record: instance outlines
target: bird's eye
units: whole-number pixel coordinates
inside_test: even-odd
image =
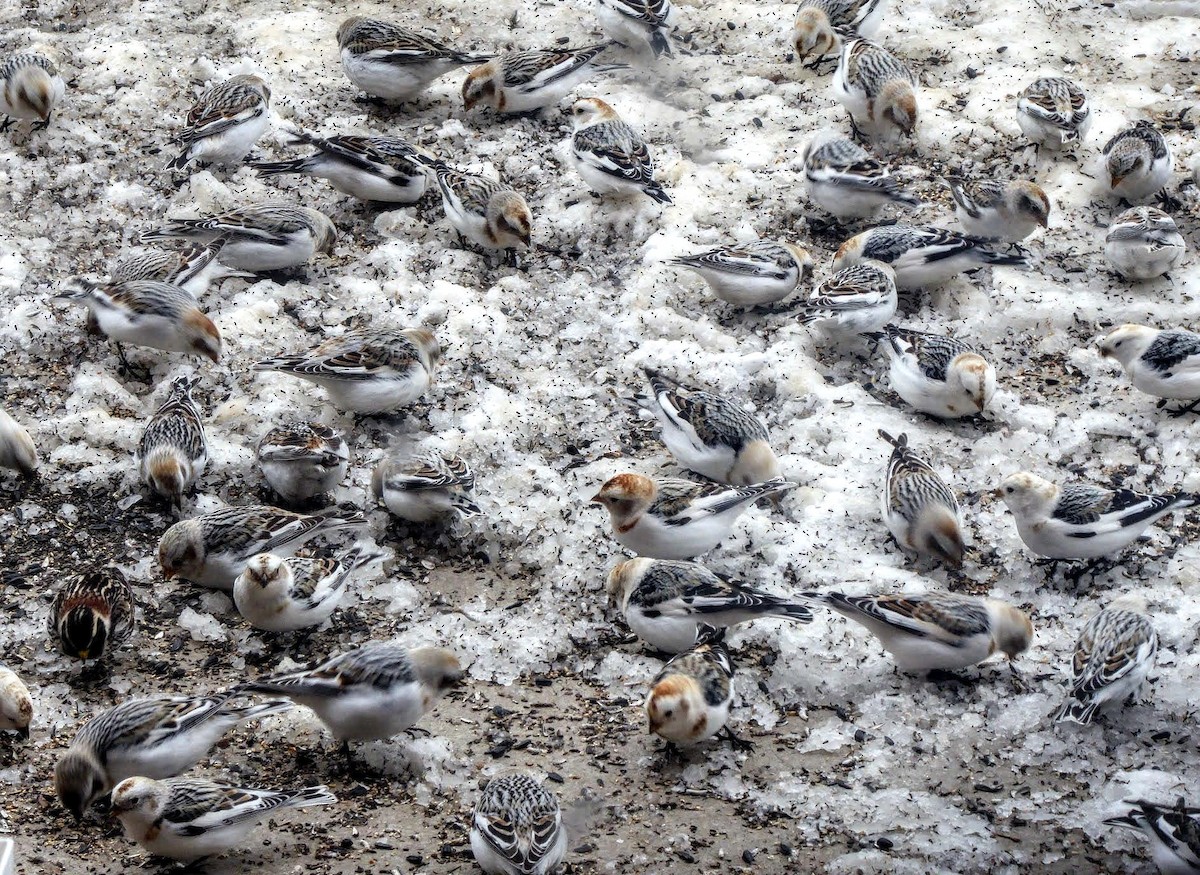
[[[1114,343],[1114,347],[1118,347],[1124,342],[1121,340],[1119,340]]]
[[[1008,486],[1005,490],[1006,494],[1012,494],[1014,491],[1014,487],[1012,486]]]
[[[672,717],[674,712],[673,709],[669,709],[664,712],[664,716],[668,718]]]

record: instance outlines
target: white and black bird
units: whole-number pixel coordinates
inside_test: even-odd
[[[301,504],[328,493],[340,483],[348,471],[350,454],[346,440],[335,429],[317,422],[294,422],[270,429],[259,441],[256,448],[256,457],[264,477],[273,491],[289,504]]]
[[[493,778],[487,783],[476,803],[469,832],[469,840],[473,857],[487,875],[550,875],[564,859],[567,852],[568,836],[556,796],[540,782],[527,774],[510,774]]]
[[[284,558],[266,552],[253,557],[233,585],[233,599],[237,610],[248,623],[258,629],[274,632],[285,632],[318,626],[330,617],[340,602],[352,573],[384,555],[357,545],[335,558]]]
[[[1114,330],[1100,341],[1099,348],[1103,356],[1113,358],[1120,362],[1136,389],[1156,397],[1187,402],[1172,414],[1177,416],[1190,412],[1200,403],[1200,334],[1180,329],[1159,330],[1148,326],[1126,323]]]
[[[124,255],[109,266],[107,282],[111,284],[144,280],[162,282],[180,287],[198,298],[206,293],[212,285],[217,284],[228,278],[254,278],[254,273],[232,269],[219,261],[220,252],[226,241],[219,237],[204,244],[191,246],[181,251],[151,250]]]
[[[974,346],[959,339],[890,325],[870,338],[885,341],[890,360],[889,379],[891,387],[903,400],[922,413],[945,419],[961,418],[982,413],[990,405],[997,387],[996,370]]]
[[[623,68],[622,64],[602,64],[597,60],[613,43],[606,42],[582,47],[518,51],[501,53],[470,72],[461,87],[464,107],[467,112],[482,104],[502,114],[531,113],[557,104],[573,89],[598,73]]]
[[[899,545],[903,548],[954,567],[961,566],[965,548],[962,535],[958,502],[950,488],[931,466],[909,447],[906,433],[896,438],[880,430],[879,435],[894,447],[887,466],[881,496],[882,518]]]
[[[722,641],[724,630],[711,631],[695,646],[672,657],[654,679],[645,706],[649,731],[662,737],[671,745],[691,746],[724,732],[724,737],[736,749],[745,750],[751,748],[751,743],[736,736],[727,725],[734,693],[733,679],[734,667],[727,648]]]
[[[123,572],[115,566],[107,566],[87,571],[69,578],[54,595],[48,618],[48,630],[56,649],[68,656],[84,661],[101,659],[130,639],[136,629],[136,614],[134,594]]]
[[[0,113],[5,117],[0,126],[0,132],[8,130],[16,120],[34,120],[33,129],[38,130],[48,127],[53,112],[64,96],[66,86],[54,63],[45,57],[34,53],[18,53],[0,61]]]
[[[592,190],[599,194],[633,195],[642,194],[657,202],[668,204],[673,201],[654,177],[654,165],[650,149],[639,134],[621,118],[609,104],[597,98],[583,98],[573,104],[571,111],[574,121],[574,132],[569,146],[572,165]]]
[[[1157,634],[1146,613],[1146,602],[1138,597],[1126,596],[1116,600],[1089,620],[1079,636],[1072,658],[1073,679],[1066,701],[1053,716],[1056,721],[1070,721],[1085,725],[1090,723],[1099,710],[1111,704],[1118,704],[1137,694],[1155,664],[1158,642]]]
[[[184,149],[171,163],[171,169],[181,170],[194,161],[209,164],[236,164],[241,162],[270,124],[269,107],[271,92],[266,82],[257,75],[236,75],[204,92],[188,112],[184,129],[175,139]]]
[[[1171,179],[1173,167],[1173,155],[1165,138],[1151,122],[1144,120],[1117,133],[1102,147],[1107,187],[1111,194],[1129,202],[1138,202],[1150,199],[1163,189]]]
[[[395,516],[412,522],[423,523],[454,512],[463,517],[475,516],[484,513],[473,497],[475,475],[465,460],[453,453],[425,452],[410,457],[390,456],[385,458],[376,466],[371,479],[371,493]]]
[[[181,507],[183,494],[192,489],[203,474],[208,462],[208,446],[201,414],[192,396],[192,392],[200,380],[196,377],[180,376],[173,380],[167,398],[150,419],[142,435],[136,455],[140,481],[153,488],[157,494],[169,500],[176,509]]]
[[[387,21],[361,16],[352,16],[341,23],[336,34],[342,65],[348,79],[369,95],[388,101],[403,102],[416,97],[438,78],[463,66],[485,62],[491,56],[460,51],[428,37]]]
[[[0,731],[14,731],[24,739],[30,738],[30,727],[34,712],[32,698],[28,688],[16,673],[6,666],[0,665]]]
[[[1173,218],[1162,210],[1142,205],[1120,213],[1110,223],[1105,239],[1105,257],[1111,267],[1126,280],[1143,281],[1166,275],[1182,258],[1186,250],[1186,243]]]
[[[634,51],[639,51],[648,47],[656,59],[665,55],[673,56],[669,35],[678,22],[678,14],[670,0],[596,0],[596,14],[602,30],[609,38]]]
[[[798,60],[802,62],[812,59],[810,66],[814,66],[823,58],[837,53],[845,40],[857,37],[872,39],[880,27],[888,4],[887,0],[801,0],[792,33],[792,44]]]
[[[957,218],[967,233],[988,240],[998,240],[1011,243],[1023,240],[1040,228],[1048,228],[1051,207],[1049,199],[1041,187],[1029,180],[1016,180],[1005,182],[990,178],[967,180],[959,177],[947,176],[944,180],[951,192],[955,205]]]
[[[1091,109],[1086,95],[1076,83],[1064,77],[1044,77],[1036,80],[1024,89],[1017,99],[1017,121],[1023,133],[1037,147],[1057,152],[1072,143],[1079,143],[1084,139],[1091,123]]]
[[[1119,552],[1137,540],[1147,528],[1166,515],[1200,504],[1200,495],[1182,492],[1159,494],[1142,494],[1126,488],[1110,489],[1087,483],[1068,483],[1061,486],[1030,472],[1023,471],[1007,476],[996,490],[1013,514],[1021,539],[1032,552],[1046,558],[1064,560],[1097,558]]]
[[[1195,875],[1200,872],[1200,808],[1188,807],[1181,796],[1172,807],[1143,800],[1135,800],[1125,803],[1135,806],[1124,815],[1109,818],[1104,821],[1105,825],[1142,832],[1149,843],[1152,858],[1161,875]]]
[[[832,340],[846,339],[880,330],[895,316],[898,304],[896,274],[890,266],[880,261],[866,260],[842,267],[835,266],[835,272],[816,286],[809,297],[798,309],[797,319],[803,324],[813,324]]]
[[[808,606],[763,591],[742,582],[716,574],[701,564],[683,561],[636,558],[619,563],[608,575],[606,589],[611,599],[616,603],[629,627],[642,641],[659,650],[673,654],[689,649],[696,644],[707,627],[724,628],[762,618],[775,617],[802,623],[811,623],[813,616]]]
[[[426,159],[425,163],[436,176],[446,218],[463,240],[468,240],[486,250],[504,250],[515,257],[515,253],[528,250],[531,246],[533,218],[532,213],[524,197],[506,184],[481,175],[460,171],[437,159]]]
[[[739,307],[753,307],[780,301],[795,292],[802,282],[813,275],[813,259],[811,254],[799,245],[782,241],[759,240],[745,244],[731,244],[698,253],[671,258],[669,263],[685,267],[699,274],[707,283],[718,298]]]
[[[917,78],[908,64],[882,46],[862,38],[857,38],[844,43],[832,84],[832,96],[846,108],[855,131],[873,141],[892,143],[902,136],[913,137],[918,119]]]
[[[300,131],[294,131],[290,146],[308,145],[317,150],[306,157],[276,162],[254,162],[250,165],[265,177],[294,174],[324,179],[338,191],[367,202],[410,204],[417,202],[426,191],[429,176],[416,157],[418,149],[399,137],[380,136],[372,137],[345,135],[322,138]]]
[[[36,446],[28,430],[4,410],[0,407],[0,467],[17,471],[26,478],[36,478],[39,460]]]
[[[835,271],[869,260],[885,263],[894,270],[898,289],[910,290],[939,285],[964,272],[985,266],[1029,266],[1025,255],[1002,254],[989,249],[985,240],[937,228],[895,224],[876,227],[856,235],[843,243],[836,253],[833,263]]]
[[[650,408],[660,423],[663,442],[679,464],[712,480],[737,486],[745,486],[781,477],[780,463],[770,445],[767,429],[759,419],[734,402],[715,394],[683,384],[648,367],[644,368],[650,387]]]
[[[921,201],[904,190],[889,168],[856,143],[834,131],[824,131],[817,134],[806,144],[801,154],[810,198],[819,206],[840,220],[872,217],[887,204],[898,204],[912,208],[921,206]]]

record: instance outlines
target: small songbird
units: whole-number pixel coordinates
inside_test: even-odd
[[[889,379],[891,387],[903,400],[922,413],[945,419],[959,418],[981,413],[990,405],[997,387],[996,369],[970,344],[950,337],[887,325],[881,333],[886,340],[890,360]]]
[[[424,328],[400,329],[378,326],[348,330],[340,336],[330,338],[308,352],[263,360],[253,365],[254,371],[278,371],[313,383],[325,389],[338,409],[361,414],[391,413],[413,404],[431,385],[433,373],[442,351],[433,333]]]
[[[671,199],[654,178],[654,164],[649,148],[637,133],[621,119],[609,104],[597,98],[584,98],[575,102],[570,110],[575,123],[570,152],[572,165],[592,190],[601,194],[610,193],[621,195],[643,194],[660,203],[672,203]]]
[[[609,512],[615,538],[623,546],[642,556],[664,559],[689,559],[709,551],[731,533],[738,516],[759,499],[792,489],[797,485],[778,478],[743,487],[734,487],[669,478],[653,478],[626,472],[608,480],[589,502],[606,507]]]
[[[550,875],[564,859],[567,853],[568,837],[557,799],[553,793],[529,774],[510,774],[493,778],[487,784],[476,803],[469,832],[469,839],[473,857],[487,875]]]
[[[443,208],[447,219],[462,238],[488,250],[524,251],[530,249],[533,217],[527,203],[521,195],[504,183],[479,175],[457,170],[437,159],[424,161],[435,174],[442,197]]]
[[[422,523],[450,513],[456,513],[465,518],[483,513],[471,495],[475,481],[474,474],[466,462],[457,454],[430,452],[406,458],[386,457],[376,467],[371,478],[371,491],[377,501],[381,501],[393,515],[409,521]]]
[[[901,135],[910,137],[914,135],[918,117],[916,88],[918,80],[909,65],[881,46],[860,37],[844,44],[832,85],[833,97],[846,108],[855,131],[874,141],[893,142]]]
[[[887,6],[887,0],[801,0],[792,33],[792,43],[798,60],[803,62],[812,57],[812,67],[823,58],[838,53],[845,39],[859,37],[870,39],[878,32]]]
[[[1106,819],[1103,824],[1142,832],[1149,842],[1152,858],[1161,875],[1194,875],[1200,871],[1200,808],[1188,807],[1181,796],[1173,807],[1142,800],[1126,801],[1135,807],[1124,815]]]
[[[353,16],[341,22],[336,35],[343,67],[348,79],[369,95],[389,101],[402,102],[412,99],[427,88],[436,79],[462,66],[486,62],[489,55],[462,52],[390,22],[361,16]]]
[[[344,594],[351,573],[384,555],[356,545],[335,559],[283,558],[266,552],[253,557],[234,583],[233,599],[239,613],[255,628],[273,632],[284,632],[318,626],[331,616]]]
[[[1158,208],[1142,206],[1122,212],[1111,221],[1105,240],[1105,256],[1110,266],[1127,280],[1142,281],[1165,275],[1182,259],[1186,249],[1186,242],[1172,217]]]
[[[338,237],[331,220],[317,210],[281,202],[270,201],[236,208],[211,217],[170,219],[166,226],[141,234],[142,242],[179,238],[199,243],[206,243],[217,238],[226,239],[221,251],[222,260],[231,267],[246,271],[263,272],[288,269],[305,264],[320,252],[328,252]]]
[[[269,108],[271,92],[266,82],[257,75],[235,75],[226,81],[216,85],[204,92],[188,112],[185,128],[175,140],[185,148],[170,164],[171,169],[181,170],[194,161],[206,164],[239,164],[270,125]]]
[[[720,396],[683,384],[647,367],[645,372],[650,384],[651,408],[660,423],[663,443],[681,465],[712,480],[737,486],[746,486],[782,477],[779,462],[770,446],[768,431],[761,421],[738,405]]]
[[[672,258],[669,263],[685,267],[698,273],[707,283],[718,298],[739,307],[751,307],[777,302],[792,294],[805,279],[811,278],[813,271],[813,258],[807,250],[795,244],[780,241],[761,240],[742,245],[733,244],[694,254]]]
[[[61,804],[79,821],[94,801],[110,791],[117,783],[136,775],[152,778],[168,778],[182,773],[201,760],[226,733],[243,722],[286,711],[292,707],[289,701],[275,701],[236,708],[229,703],[235,694],[231,691],[212,696],[131,698],[89,720],[77,733],[55,766],[54,785]]]
[[[62,299],[76,301],[88,307],[102,333],[117,345],[119,354],[124,355],[121,344],[126,343],[165,351],[187,353],[201,356],[215,363],[220,361],[222,346],[220,332],[212,321],[199,310],[195,296],[180,287],[156,281],[135,281],[110,284],[96,284],[79,276],[68,282],[56,296]]]
[[[183,494],[194,486],[205,470],[208,459],[208,447],[201,414],[192,397],[192,391],[199,382],[199,378],[182,376],[173,379],[167,400],[150,419],[140,441],[136,457],[141,482],[151,486],[157,494],[171,501],[174,507],[181,508]]]
[[[800,596],[820,603],[860,624],[878,638],[901,670],[910,673],[923,673],[937,670],[946,671],[967,667],[983,661],[999,650],[1012,660],[1031,646],[1033,625],[1025,613],[1005,602],[946,592],[930,592],[918,594],[885,594],[873,596],[849,596],[836,592],[805,592]]]
[[[1173,167],[1173,156],[1167,141],[1151,122],[1143,120],[1115,134],[1103,147],[1107,187],[1112,195],[1130,202],[1144,201],[1153,197],[1165,187],[1170,180]]]
[[[159,542],[158,557],[165,579],[182,578],[204,587],[228,591],[253,557],[264,552],[286,557],[292,555],[299,546],[313,537],[342,529],[366,526],[366,520],[360,512],[344,513],[338,508],[324,509],[311,516],[263,505],[224,507],[198,517],[176,523],[165,532]]]
[[[814,617],[808,607],[762,591],[739,581],[720,576],[698,563],[644,558],[637,558],[619,563],[608,575],[606,589],[609,597],[617,603],[629,627],[642,641],[659,650],[674,654],[691,648],[697,643],[706,627],[723,628],[761,618],[776,617],[802,623],[810,623]]]
[[[1072,143],[1079,143],[1084,139],[1091,124],[1091,109],[1085,94],[1077,84],[1065,77],[1044,77],[1036,80],[1024,89],[1017,101],[1017,121],[1022,131],[1036,147],[1057,151]]]
[[[57,592],[52,602],[48,620],[49,633],[57,648],[65,655],[85,661],[100,659],[126,642],[136,629],[135,601],[132,589],[120,569],[109,566],[85,572],[68,580]]]
[[[1054,715],[1056,722],[1071,721],[1085,725],[1090,723],[1097,712],[1109,704],[1120,703],[1138,692],[1155,663],[1158,643],[1157,633],[1145,613],[1147,603],[1138,596],[1125,596],[1118,599],[1090,619],[1081,632],[1072,658],[1073,680],[1067,700]]]
[[[600,27],[607,36],[621,45],[636,51],[648,46],[656,59],[664,55],[673,56],[668,34],[676,25],[678,17],[670,0],[596,0],[596,12]]]
[[[904,191],[887,166],[851,140],[833,131],[822,131],[813,136],[801,152],[810,199],[840,220],[871,217],[890,202],[912,207],[921,207],[921,201]]]
[[[1142,494],[1123,488],[1112,490],[1086,483],[1070,483],[1060,486],[1029,472],[1009,474],[996,490],[1013,514],[1021,540],[1037,555],[1053,559],[1092,559],[1118,552],[1136,541],[1147,528],[1164,516],[1200,504],[1200,495],[1181,492],[1162,494]]]
[[[126,836],[151,854],[181,861],[189,861],[227,851],[238,844],[263,820],[276,817],[286,809],[335,804],[338,799],[324,786],[309,787],[293,792],[244,788],[195,778],[172,778],[161,780],[138,776],[125,779],[113,790],[111,807],[114,815],[121,821]]]
[[[328,660],[314,668],[255,680],[241,685],[240,690],[281,695],[312,709],[349,754],[349,741],[387,739],[414,726],[442,695],[462,682],[466,675],[455,655],[449,650],[433,647],[410,649],[396,643],[376,640]]]
[[[727,724],[733,697],[733,665],[727,649],[722,640],[724,629],[710,633],[695,646],[673,657],[656,676],[645,704],[649,731],[667,740],[669,744],[694,745],[724,732],[724,737],[736,749],[744,750],[752,747],[751,743],[736,736]]]
[[[0,664],[0,731],[16,731],[24,740],[30,737],[30,726],[33,714],[32,698],[28,689],[14,671]]]
[[[478,105],[487,106],[499,113],[513,114],[533,112],[559,103],[569,92],[597,73],[624,67],[619,65],[597,63],[597,58],[613,44],[608,42],[577,48],[564,48],[510,52],[500,54],[470,72],[461,87],[465,110],[469,112]]]
[[[841,245],[834,258],[833,269],[837,271],[868,259],[888,264],[895,272],[895,282],[899,289],[910,290],[939,285],[962,273],[985,265],[1028,267],[1028,259],[1023,255],[1000,254],[989,249],[981,239],[937,228],[896,224],[875,227],[852,237]]]
[[[0,113],[6,117],[0,125],[0,132],[8,130],[18,119],[36,120],[32,129],[40,130],[48,127],[54,109],[64,96],[66,87],[54,64],[43,56],[31,53],[21,53],[9,57],[0,64]]]
[[[1026,239],[1040,227],[1047,228],[1051,206],[1047,196],[1041,187],[1030,181],[1017,180],[1006,183],[990,178],[968,181],[961,178],[948,176],[944,180],[951,192],[956,208],[956,216],[968,234],[984,239],[1014,242]]]
[[[218,237],[202,245],[193,246],[178,252],[159,250],[124,255],[110,266],[107,280],[109,284],[145,280],[163,282],[183,288],[197,298],[206,293],[213,284],[218,284],[226,278],[252,278],[255,274],[230,268],[219,261],[220,251],[226,241]]]
[[[1175,399],[1189,402],[1171,414],[1179,416],[1192,411],[1200,401],[1200,334],[1178,329],[1160,330],[1147,326],[1126,323],[1113,331],[1098,344],[1101,354],[1119,361],[1136,389],[1162,399]]]
[[[906,433],[895,438],[880,430],[878,435],[895,447],[887,466],[881,498],[882,516],[887,527],[901,547],[955,567],[962,565],[964,550],[958,502],[952,491],[931,466],[909,447]]]
[[[880,261],[868,260],[840,268],[835,267],[836,272],[816,286],[810,296],[800,307],[797,318],[802,324],[813,324],[832,340],[852,338],[856,335],[878,331],[888,324],[895,315],[898,304],[896,274],[890,266]]]
[[[35,444],[28,431],[2,408],[0,408],[0,467],[15,470],[27,478],[36,477],[39,460]]]
[[[325,179],[338,191],[367,202],[410,204],[417,202],[427,190],[428,176],[420,162],[414,159],[418,149],[398,137],[367,137],[346,135],[323,138],[295,130],[289,145],[310,145],[317,150],[307,157],[277,162],[255,162],[250,165],[265,177],[287,174],[296,174]]]
[[[256,455],[261,470],[270,487],[287,503],[300,504],[330,492],[345,477],[349,467],[349,449],[343,437],[333,428],[314,422],[297,422],[286,425],[274,427],[261,438],[257,446]]]

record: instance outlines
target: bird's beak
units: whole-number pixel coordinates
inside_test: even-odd
[[[659,728],[661,728],[661,724],[652,719],[648,721],[647,730],[648,734],[656,734]]]
[[[1048,228],[1048,216],[1039,216],[1038,221],[1039,225],[1044,228]]]
[[[89,658],[89,650],[84,649],[79,651],[78,652],[78,659],[85,661]]]
[[[1101,346],[1099,351],[1102,357],[1109,358],[1114,357],[1111,349],[1105,346]]]
[[[598,493],[589,500],[589,504],[596,504],[601,505],[604,503],[600,494]]]
[[[1003,494],[1002,489],[999,487],[990,490],[990,495],[995,498],[1001,498]]]
[[[1114,188],[1122,182],[1125,177],[1122,175],[1110,175],[1110,187]]]
[[[27,725],[17,729],[18,735],[24,740],[28,740],[30,737],[30,727]]]

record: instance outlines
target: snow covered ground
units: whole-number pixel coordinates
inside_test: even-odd
[[[804,70],[789,57],[794,5],[735,2],[682,4],[678,57],[593,81],[576,94],[605,98],[650,141],[673,204],[597,202],[564,164],[565,114],[516,120],[462,113],[457,73],[401,111],[361,103],[341,72],[333,33],[345,14],[377,14],[476,51],[586,44],[600,39],[590,9],[573,3],[375,3],[44,0],[0,11],[0,51],[42,50],[60,62],[71,88],[49,131],[0,133],[0,340],[5,408],[30,429],[43,455],[42,481],[29,487],[0,476],[0,542],[4,579],[0,656],[34,688],[37,711],[32,742],[0,741],[0,828],[17,834],[23,872],[122,872],[144,860],[110,823],[69,824],[48,783],[55,758],[84,719],[128,695],[207,690],[383,637],[456,647],[473,679],[423,723],[433,737],[364,745],[377,779],[348,778],[315,719],[301,708],[231,738],[198,772],[265,786],[327,781],[343,802],[294,816],[211,871],[448,872],[465,869],[465,822],[480,779],[502,768],[530,768],[550,778],[576,824],[570,872],[1153,872],[1139,841],[1101,826],[1125,798],[1200,798],[1195,695],[1200,678],[1200,525],[1166,520],[1114,570],[1072,584],[1032,561],[991,487],[1015,469],[1155,489],[1200,490],[1195,418],[1169,419],[1095,351],[1095,339],[1120,322],[1200,325],[1200,196],[1179,183],[1196,158],[1198,18],[1157,18],[1159,4],[894,2],[882,41],[920,71],[922,114],[916,144],[893,161],[928,204],[919,221],[952,224],[942,173],[1034,177],[1054,201],[1050,229],[1030,242],[1035,269],[982,271],[902,305],[901,323],[975,340],[1000,370],[1002,392],[984,421],[941,423],[915,414],[887,390],[883,361],[822,348],[789,314],[736,313],[664,259],[729,240],[785,237],[811,247],[822,277],[842,237],[804,197],[798,149],[812,131],[846,122],[828,95],[828,74]],[[677,474],[649,422],[630,407],[643,363],[746,400],[769,425],[786,474],[801,485],[780,506],[753,509],[707,562],[777,591],[828,586],[855,592],[942,586],[1009,599],[1032,613],[1038,634],[1023,664],[1031,689],[1017,694],[999,665],[975,669],[976,685],[934,684],[900,675],[864,630],[822,612],[809,627],[766,621],[731,636],[739,669],[735,726],[758,743],[748,758],[713,743],[672,765],[645,731],[639,704],[661,662],[627,641],[603,598],[603,576],[620,557],[602,510],[585,504],[598,485],[621,470]],[[281,417],[307,416],[345,429],[355,462],[336,499],[368,507],[369,472],[387,447],[439,446],[472,463],[486,517],[427,529],[402,525],[373,510],[374,539],[389,550],[383,573],[363,579],[331,625],[308,638],[273,640],[242,625],[226,597],[161,581],[152,554],[172,516],[138,487],[131,454],[170,377],[198,370],[213,460],[187,513],[270,498],[252,463],[255,440]],[[284,157],[287,125],[321,133],[397,133],[468,169],[495,173],[526,195],[535,216],[534,250],[519,271],[457,247],[435,196],[397,211],[363,206],[310,179],[259,179],[251,169],[199,171],[177,187],[166,170],[172,136],[202,85],[253,70],[271,81],[275,130],[258,151]],[[215,210],[271,197],[318,207],[335,221],[341,240],[296,280],[230,281],[201,302],[225,337],[221,366],[138,349],[154,384],[120,375],[113,349],[83,331],[83,311],[51,297],[69,275],[96,274],[163,217]],[[445,351],[432,392],[405,418],[354,423],[306,382],[248,371],[253,360],[308,346],[343,327],[380,319],[433,327]],[[1130,287],[1105,271],[1102,234],[1118,206],[1101,195],[1095,158],[1110,135],[1140,118],[1154,119],[1173,146],[1187,256],[1170,278]],[[1079,628],[1104,604],[1127,591],[1147,597],[1162,646],[1145,701],[1085,729],[1050,726]],[[879,519],[878,495],[889,448],[875,432],[908,433],[960,495],[971,549],[962,572],[949,575],[901,556]],[[141,635],[97,674],[45,649],[48,596],[66,574],[105,560],[127,569],[144,609]],[[1075,156],[1038,159],[1021,147],[1014,98],[1030,80],[1061,72],[1081,82],[1095,107],[1091,134]]]

